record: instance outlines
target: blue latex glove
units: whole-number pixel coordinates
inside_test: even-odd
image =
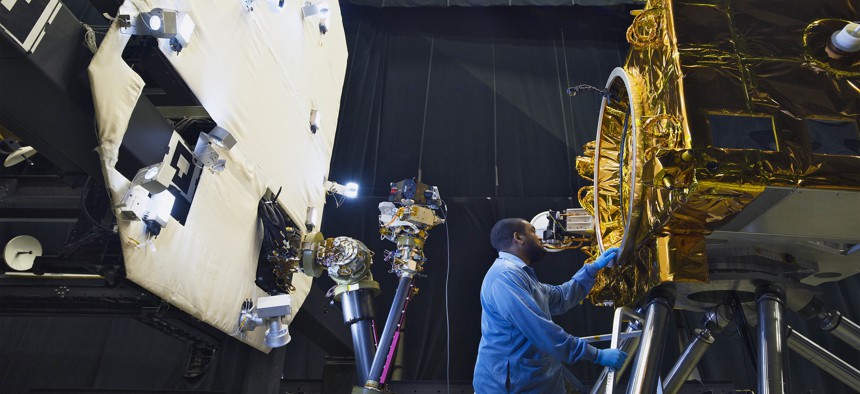
[[[627,354],[623,351],[616,349],[599,349],[595,362],[596,364],[607,367],[617,370],[621,368],[623,364],[627,357]]]
[[[614,247],[604,251],[593,263],[598,268],[602,269],[608,266],[612,266],[614,264],[615,260],[619,253],[619,248]]]

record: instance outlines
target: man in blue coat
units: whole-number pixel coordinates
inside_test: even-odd
[[[591,264],[584,265],[569,281],[557,286],[545,284],[538,281],[531,266],[547,255],[533,225],[522,219],[504,219],[495,224],[491,232],[491,243],[500,254],[484,278],[481,290],[482,317],[481,322],[482,337],[480,342],[473,383],[476,393],[565,393],[565,387],[561,371],[564,364],[583,360],[616,369],[620,368],[627,356],[623,351],[612,349],[597,349],[579,338],[569,334],[551,320],[551,316],[564,313],[583,300],[593,286],[598,271],[610,264],[618,252],[617,248],[608,249]]]

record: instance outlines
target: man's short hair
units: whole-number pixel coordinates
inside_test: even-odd
[[[498,221],[492,228],[490,235],[490,241],[492,246],[498,251],[503,251],[508,249],[511,245],[513,241],[513,235],[516,231],[525,235],[526,229],[526,220],[519,218],[508,218]]]

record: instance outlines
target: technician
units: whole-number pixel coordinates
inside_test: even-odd
[[[476,393],[565,393],[565,387],[562,374],[563,363],[571,363],[584,360],[615,369],[620,368],[627,356],[625,352],[614,349],[597,349],[579,338],[569,334],[551,320],[551,316],[564,313],[583,300],[593,286],[598,271],[608,265],[616,256],[618,248],[608,249],[591,264],[586,264],[566,283],[556,286],[539,282],[532,267],[547,254],[532,224],[522,219],[510,218],[495,223],[490,235],[492,245],[500,254],[484,278],[480,296],[482,308],[481,326],[482,336],[479,347],[473,383]]]

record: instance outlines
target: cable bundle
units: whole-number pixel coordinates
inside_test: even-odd
[[[263,225],[263,238],[257,272],[257,284],[269,293],[279,293],[279,289],[288,293],[296,290],[292,283],[292,276],[297,270],[297,261],[299,254],[297,246],[301,236],[300,232],[293,224],[286,213],[277,202],[281,189],[269,200],[264,196],[260,201],[258,207],[258,215]]]

